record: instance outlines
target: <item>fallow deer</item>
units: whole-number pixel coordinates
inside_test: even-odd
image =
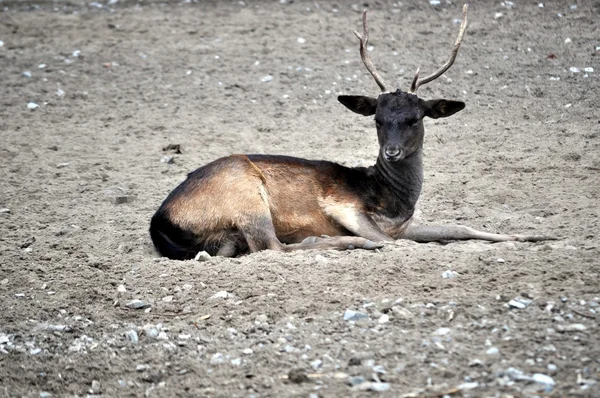
[[[313,249],[374,249],[397,239],[408,239],[420,242],[477,239],[492,241],[536,241],[544,238],[533,236],[507,235],[480,231],[464,226],[443,226],[415,225],[411,223],[416,204],[421,192],[423,177],[422,159],[424,131],[423,117],[438,118],[451,116],[465,107],[464,102],[442,99],[424,100],[415,95],[419,87],[436,79],[453,65],[467,26],[467,5],[465,5],[459,33],[449,60],[433,74],[420,79],[418,69],[408,92],[389,92],[367,53],[368,33],[366,9],[362,16],[363,34],[355,33],[359,40],[362,61],[383,92],[376,98],[361,96],[339,96],[338,100],[350,110],[365,116],[374,115],[380,148],[375,166],[350,168],[326,161],[316,161],[275,155],[234,155],[218,159],[196,170],[167,197],[151,220],[150,233],[155,246],[161,254],[172,259],[191,259],[201,250],[212,255],[231,256],[268,249],[282,251]]]

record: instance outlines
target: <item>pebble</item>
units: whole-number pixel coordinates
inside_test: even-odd
[[[360,385],[361,384],[365,382],[365,378],[361,376],[353,376],[349,378],[348,383],[352,386]]]
[[[384,392],[389,390],[391,386],[390,385],[389,383],[377,382],[370,382],[366,381],[364,382],[352,387],[353,390],[366,391]]]
[[[52,397],[52,394],[48,392],[44,391],[41,391],[39,395],[40,397],[41,398],[47,398]]]
[[[42,349],[38,348],[34,348],[30,350],[30,354],[33,355],[37,355],[42,352]]]
[[[482,366],[483,364],[484,363],[480,360],[478,359],[474,359],[470,361],[468,365],[469,367]]]
[[[211,257],[212,256],[205,251],[201,251],[199,252],[198,252],[194,259],[196,261],[201,262],[208,261]]]
[[[539,373],[535,373],[532,377],[532,380],[537,383],[542,384],[545,388],[544,387],[545,392],[550,392],[554,388],[555,382],[552,377],[549,376],[544,374]]]
[[[22,71],[22,76],[27,77],[25,78],[30,78],[32,77],[32,73],[29,71],[24,71],[23,73]]]
[[[127,291],[126,287],[122,284],[117,287],[117,291],[120,293],[126,293]]]
[[[246,355],[251,355],[253,352],[254,351],[250,348],[246,348],[242,350],[242,353]]]
[[[585,72],[590,73],[594,72],[594,68],[592,67],[585,67],[584,70]]]
[[[258,324],[268,323],[268,319],[267,315],[263,314],[259,314],[255,319],[255,323]]]
[[[556,330],[560,332],[578,332],[587,330],[586,326],[582,324],[576,324],[562,325],[558,324],[560,325],[556,325]]]
[[[265,83],[270,82],[273,80],[273,76],[269,75],[267,75],[262,78],[261,77],[261,82]]]
[[[240,366],[242,362],[241,358],[235,358],[231,360],[231,364],[235,366]]]
[[[223,299],[232,298],[233,296],[232,294],[226,291],[220,291],[218,292],[209,298],[209,299],[213,300],[214,299]]]
[[[297,41],[299,44],[303,44],[306,43],[306,39],[305,39],[301,37],[300,36],[297,40]]]
[[[499,353],[499,352],[498,348],[494,347],[490,347],[486,352],[487,355],[498,355]]]
[[[400,306],[393,306],[392,308],[392,312],[400,317],[404,319],[410,319],[414,317],[414,314],[410,311]]]
[[[151,305],[142,301],[138,299],[135,299],[126,304],[126,307],[133,309],[142,309],[149,308]]]
[[[368,314],[348,309],[344,312],[343,319],[346,321],[356,321],[362,319],[366,319],[369,317]]]
[[[451,331],[451,329],[446,327],[442,327],[434,331],[432,334],[438,336],[443,336],[449,334]]]
[[[385,314],[382,314],[378,321],[379,324],[383,324],[389,322],[390,318],[389,315]]]
[[[446,279],[450,279],[455,278],[453,277],[460,275],[456,272],[451,270],[448,270],[442,273],[442,278]]]
[[[95,394],[100,393],[101,389],[101,386],[99,381],[95,380],[93,380],[91,386],[91,388],[90,393]]]
[[[0,208],[0,214],[5,213],[10,213],[10,209],[6,208],[2,208],[1,210]]]
[[[134,344],[137,344],[139,340],[138,333],[134,330],[129,330],[125,332],[125,334],[126,338]]]
[[[124,204],[132,202],[134,199],[134,197],[132,196],[117,196],[115,199],[115,204],[119,205],[120,204]]]
[[[508,306],[511,308],[523,309],[527,307],[532,301],[533,300],[522,298],[516,298],[508,302]]]
[[[165,302],[172,302],[174,298],[174,296],[170,295],[168,296],[166,296],[162,298],[162,301]]]
[[[214,354],[213,354],[210,360],[210,364],[217,365],[215,364],[220,364],[224,363],[225,359],[224,355],[221,353],[216,353]]]
[[[322,365],[322,360],[318,359],[315,360],[310,362],[311,367],[315,370],[318,370]]]
[[[161,327],[160,325],[155,325],[148,324],[144,325],[142,329],[143,329],[145,335],[152,338],[157,339],[158,336],[160,331]]]
[[[60,97],[63,97],[65,95],[65,91],[60,88],[58,88],[56,92],[56,95]]]
[[[4,46],[4,41],[0,40],[0,48]]]
[[[27,104],[27,108],[31,110],[34,110],[38,108],[39,106],[39,105],[33,102],[30,102]]]
[[[580,73],[581,71],[581,69],[576,67],[571,67],[570,66],[569,71],[575,73]]]

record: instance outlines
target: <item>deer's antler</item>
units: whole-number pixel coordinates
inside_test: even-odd
[[[453,65],[465,33],[468,21],[467,16],[468,4],[464,4],[462,14],[462,21],[457,39],[456,40],[449,60],[441,67],[437,71],[432,74],[421,79],[419,79],[419,68],[417,71],[411,85],[409,93],[415,93],[421,85],[428,83],[436,79],[449,69]]]
[[[364,10],[362,15],[363,29],[363,33],[361,36],[356,30],[354,33],[360,42],[360,54],[364,64],[369,72],[373,77],[380,88],[382,92],[388,91],[383,80],[377,71],[372,62],[368,54],[367,49],[369,35],[367,23],[367,10]]]

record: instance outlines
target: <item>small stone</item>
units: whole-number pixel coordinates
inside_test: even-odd
[[[537,383],[541,384],[545,386],[545,392],[551,392],[555,384],[555,382],[552,377],[549,376],[544,374],[538,373],[534,373],[532,377],[532,380]]]
[[[568,44],[572,42],[572,41],[571,39],[567,37],[564,41],[565,44]]]
[[[246,355],[251,355],[253,352],[254,351],[250,348],[246,348],[242,350],[242,353]]]
[[[29,71],[26,71],[22,72],[22,75],[27,78],[31,78],[32,77],[32,73]]]
[[[117,291],[120,293],[126,293],[127,291],[126,287],[122,284],[117,287]]]
[[[300,36],[297,40],[297,41],[299,44],[303,44],[306,43],[306,39],[305,39],[301,37]]]
[[[448,334],[452,331],[451,330],[450,328],[443,327],[434,331],[432,334],[438,336],[443,336]]]
[[[441,0],[429,0],[430,5],[436,6],[441,4]]]
[[[318,359],[315,360],[310,362],[311,367],[316,371],[317,370],[322,366],[322,360]]]
[[[144,325],[142,329],[143,329],[145,335],[152,338],[157,339],[158,335],[159,335],[160,329],[159,325],[155,325],[147,324],[148,325]]]
[[[115,199],[115,204],[119,205],[120,204],[124,204],[133,202],[134,198],[133,196],[117,196]]]
[[[453,277],[460,275],[456,272],[451,270],[448,270],[442,273],[442,278],[446,279],[450,279],[455,278]]]
[[[349,378],[348,383],[352,386],[360,385],[361,384],[365,382],[365,378],[361,376],[354,376]]]
[[[226,291],[220,291],[218,292],[209,298],[210,299],[212,300],[217,299],[223,299],[232,298],[233,296],[232,294]]]
[[[0,42],[0,48],[4,46],[4,43],[1,39]]]
[[[202,262],[207,261],[212,257],[205,251],[202,251],[198,252],[194,259],[195,261]]]
[[[42,352],[42,349],[40,348],[34,348],[30,350],[30,354],[33,355],[37,355]]]
[[[366,381],[353,387],[352,388],[352,389],[362,391],[368,391],[383,392],[388,391],[391,387],[389,383],[377,382],[370,382]]]
[[[494,347],[490,347],[486,352],[487,355],[491,355],[491,356],[500,354],[498,348]]]
[[[557,365],[551,363],[547,365],[547,368],[550,373],[554,373],[557,372]]]
[[[174,156],[170,156],[166,155],[161,158],[161,162],[168,164],[173,164],[174,162]]]
[[[586,326],[582,324],[576,324],[562,325],[558,324],[557,326],[556,324],[556,330],[559,332],[581,332],[587,330]]]
[[[39,105],[33,102],[30,102],[27,104],[27,108],[31,110],[34,110],[38,108],[39,106]]]
[[[65,95],[65,91],[60,88],[58,88],[56,92],[56,95],[59,97],[63,97]]]
[[[382,314],[378,321],[379,324],[383,324],[389,322],[390,318],[389,315],[385,314]]]
[[[134,344],[137,344],[139,340],[138,333],[134,330],[129,330],[125,332],[125,334],[126,338]]]
[[[136,371],[141,372],[145,371],[146,370],[150,369],[150,366],[146,364],[138,364],[136,367]]]
[[[6,208],[1,208],[0,210],[0,214],[9,213],[10,213],[10,209]]]
[[[581,69],[576,67],[570,67],[569,70],[570,72],[575,73],[580,73],[581,71]]]
[[[133,309],[142,309],[149,308],[151,305],[142,301],[138,299],[135,299],[126,304],[126,307]]]
[[[268,318],[267,315],[263,314],[259,314],[255,319],[255,323],[260,324],[266,323],[268,322]]]
[[[44,391],[41,391],[39,395],[40,397],[41,398],[48,398],[52,397],[52,394],[48,392]]]
[[[92,381],[91,389],[91,393],[93,394],[97,394],[101,392],[101,386],[99,381],[95,380]]]
[[[162,301],[165,302],[172,302],[174,298],[174,296],[170,295],[168,296],[166,296],[162,298]]]
[[[501,12],[496,12],[494,16],[494,20],[495,18],[496,20],[501,18],[505,15]]]
[[[410,319],[414,317],[414,314],[410,311],[400,306],[393,306],[392,308],[392,312],[396,315],[404,319]]]
[[[240,366],[242,362],[241,358],[235,358],[231,360],[231,364],[235,366]]]
[[[344,312],[343,320],[348,321],[356,321],[362,319],[366,319],[369,317],[368,314],[348,309]]]
[[[482,366],[483,364],[484,363],[480,360],[478,359],[474,359],[470,361],[468,365],[470,367]]]
[[[288,372],[288,379],[290,382],[298,384],[310,381],[310,380],[304,371],[305,370],[299,369],[293,369]]]
[[[515,298],[517,299],[510,300],[507,305],[511,308],[523,309],[527,307],[531,302],[531,300],[519,298]]]
[[[594,72],[594,68],[592,67],[585,67],[583,70],[588,73],[590,73]]]
[[[269,75],[267,75],[262,78],[261,77],[261,82],[265,83],[270,82],[273,80],[273,76]]]
[[[505,263],[506,261],[502,258],[498,258],[496,261],[496,262],[501,263]]]
[[[210,360],[210,364],[215,365],[224,363],[225,359],[224,355],[221,353],[216,353],[214,354],[213,354]]]

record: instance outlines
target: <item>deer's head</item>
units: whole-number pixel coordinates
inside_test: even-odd
[[[461,27],[450,58],[442,67],[429,76],[419,79],[419,70],[417,70],[409,91],[405,92],[399,89],[394,92],[388,92],[385,84],[372,63],[366,50],[368,41],[368,31],[366,19],[366,9],[363,13],[363,35],[354,32],[360,41],[360,52],[362,60],[383,93],[376,98],[365,96],[339,96],[338,100],[349,109],[354,112],[366,116],[375,115],[375,120],[380,148],[380,156],[388,162],[395,162],[411,155],[421,147],[424,133],[423,118],[428,117],[436,119],[450,116],[466,107],[464,102],[443,99],[423,100],[416,95],[416,91],[420,86],[436,79],[452,66],[465,33],[467,22],[467,7],[466,3],[463,8],[463,17]]]

